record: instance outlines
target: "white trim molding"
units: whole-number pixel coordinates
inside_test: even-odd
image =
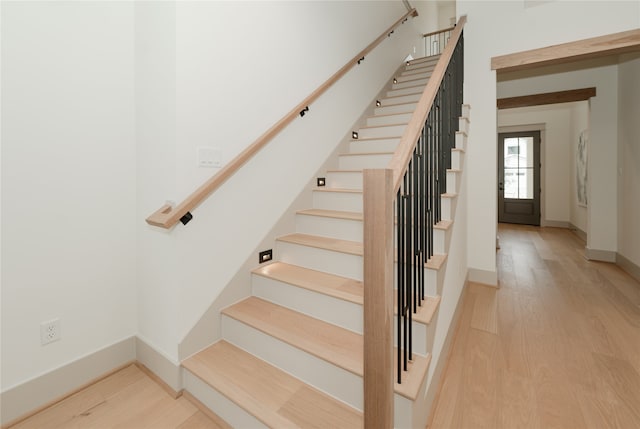
[[[0,394],[1,423],[3,427],[16,423],[31,414],[47,407],[92,384],[126,365],[134,363],[136,358],[136,346],[135,337],[130,337],[120,341],[77,359],[67,364],[8,389]]]
[[[616,263],[616,257],[617,253],[615,251],[611,251],[598,249],[593,249],[585,246],[585,258],[589,260],[593,260],[598,261]]]
[[[498,277],[497,270],[492,271],[473,268],[468,268],[468,282],[478,283],[494,287],[498,287]]]
[[[619,266],[637,281],[640,282],[640,267],[619,253],[616,253],[616,264]]]

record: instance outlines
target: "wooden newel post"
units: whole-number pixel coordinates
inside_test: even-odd
[[[363,197],[364,227],[364,420],[366,429],[378,428],[383,429],[394,428],[394,381],[393,338],[393,265],[394,261],[393,240],[393,169],[376,169],[364,171]]]

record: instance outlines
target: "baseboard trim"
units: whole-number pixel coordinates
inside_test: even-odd
[[[468,282],[479,283],[496,288],[498,287],[498,276],[497,271],[491,271],[472,268],[468,268]]]
[[[569,228],[570,229],[580,238],[586,243],[587,239],[587,233],[573,224],[570,223]]]
[[[570,222],[563,221],[547,220],[546,219],[541,222],[541,226],[543,227],[562,228],[569,229],[571,224],[570,223]]]
[[[0,394],[0,410],[2,429],[11,426],[59,402],[85,388],[134,363],[136,358],[136,348],[135,337],[130,337],[101,349],[7,390]]]
[[[173,361],[148,343],[150,342],[139,336],[136,337],[136,361],[149,371],[148,374],[153,374],[152,378],[157,381],[174,398],[179,396],[183,390],[182,377],[182,370],[179,363]]]
[[[597,249],[593,249],[586,247],[585,250],[585,258],[589,260],[593,260],[598,261],[616,263],[617,252],[613,251],[603,250]]]
[[[440,396],[442,388],[442,378],[448,368],[450,360],[449,358],[451,350],[459,331],[459,324],[468,286],[470,282],[467,280],[464,285],[457,304],[451,324],[450,324],[440,357],[437,362],[429,388],[426,396],[430,405],[430,410],[426,428],[430,427],[432,423],[435,411],[435,407]]]
[[[640,283],[640,267],[619,253],[616,253],[616,264],[622,268],[625,271],[632,277]]]

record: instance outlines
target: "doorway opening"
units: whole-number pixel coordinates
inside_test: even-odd
[[[498,221],[502,223],[510,223],[540,226],[541,213],[540,204],[540,195],[541,191],[540,180],[540,131],[527,131],[525,132],[499,133],[498,141]]]

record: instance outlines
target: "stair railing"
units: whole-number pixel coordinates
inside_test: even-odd
[[[429,257],[433,255],[433,228],[441,219],[441,195],[446,192],[446,171],[451,165],[451,150],[455,145],[455,136],[462,111],[463,93],[463,29],[466,19],[463,15],[458,22],[432,74],[395,152],[386,169],[368,169],[363,172],[364,239],[364,415],[366,428],[393,428],[394,377],[399,384],[412,359],[411,333],[412,313],[416,311],[425,297],[424,269]],[[397,345],[396,366],[394,372],[394,318],[394,261],[397,255]],[[394,222],[396,239],[394,243]]]
[[[441,53],[448,42],[455,27],[455,26],[448,28],[429,33],[423,35],[424,41],[425,57],[437,55],[441,54]]]
[[[167,229],[171,228],[180,221],[185,226],[193,217],[191,212],[213,193],[277,135],[295,119],[304,116],[309,110],[309,106],[356,65],[360,64],[369,53],[385,39],[391,36],[395,29],[408,20],[410,16],[415,17],[419,15],[416,9],[411,9],[364,49],[350,60],[325,82],[321,85],[264,133],[255,141],[181,202],[176,207],[166,204],[146,218],[146,222],[151,225]]]

